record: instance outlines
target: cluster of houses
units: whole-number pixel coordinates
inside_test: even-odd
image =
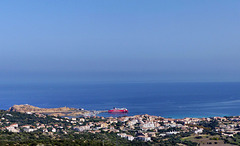
[[[117,133],[118,136],[125,138],[131,141],[135,139],[145,141],[151,141],[151,138],[156,137],[163,137],[169,135],[188,132],[192,132],[196,135],[202,134],[207,127],[199,126],[199,123],[204,122],[202,121],[209,122],[214,120],[218,121],[219,125],[215,128],[215,132],[221,132],[221,135],[232,136],[240,131],[240,117],[236,117],[228,118],[224,117],[202,118],[187,118],[179,119],[165,118],[157,116],[143,115],[134,115],[136,116],[117,117],[101,118],[106,120],[95,122],[90,122],[83,126],[75,126],[74,129],[80,132],[86,132],[97,133],[102,131],[107,132],[112,132]],[[130,133],[129,131],[135,131],[134,133]]]
[[[237,117],[227,117],[229,118],[223,117],[214,117],[215,119],[219,121],[219,125],[220,126],[216,127],[216,132],[221,132],[222,134],[223,135],[232,137],[235,134],[240,133],[240,116],[235,116]]]
[[[177,134],[181,132],[188,132],[191,130],[195,132],[195,134],[199,134],[203,132],[203,128],[194,127],[190,127],[189,124],[197,124],[200,120],[204,120],[202,119],[193,118],[177,119],[165,118],[157,116],[143,115],[134,115],[136,116],[116,117],[112,117],[106,118],[100,117],[104,120],[103,121],[95,122],[90,122],[85,125],[81,126],[76,126],[73,128],[77,131],[81,132],[85,132],[98,133],[103,131],[106,132],[112,132],[117,133],[117,135],[123,138],[125,138],[131,141],[135,139],[138,140],[147,141],[151,141],[151,138],[160,136],[163,137],[167,135]],[[129,131],[134,131],[134,133],[130,133]],[[171,129],[176,129],[174,130]]]
[[[75,133],[87,132],[94,133],[106,132],[110,133],[112,132],[123,138],[125,138],[130,141],[135,140],[150,141],[154,138],[159,137],[164,137],[168,135],[176,134],[180,133],[191,132],[198,135],[204,132],[205,127],[199,125],[201,121],[209,122],[213,120],[218,120],[218,125],[215,129],[215,131],[227,136],[232,136],[240,131],[240,117],[230,117],[198,118],[191,118],[177,119],[165,118],[157,116],[152,116],[145,114],[147,115],[141,115],[118,117],[110,117],[106,118],[102,117],[90,117],[72,118],[64,117],[66,118],[52,117],[53,120],[58,121],[63,121],[69,124],[65,125],[61,124],[35,123],[34,125],[20,125],[17,123],[12,123],[8,121],[5,117],[0,117],[0,126],[1,130],[6,130],[10,132],[31,132],[39,130],[47,134],[52,134],[56,133],[60,131],[67,135],[69,131],[75,131]],[[8,126],[2,126],[4,121],[6,125]],[[94,121],[89,119],[99,119]],[[12,116],[10,113],[6,116]],[[40,116],[45,116],[43,115],[37,115]]]
[[[73,126],[68,126],[67,125],[65,129],[62,124],[55,124],[39,123],[35,123],[31,125],[21,125],[17,123],[13,123],[9,121],[6,117],[7,116],[13,117],[13,115],[7,113],[5,117],[1,117],[0,122],[0,130],[6,130],[10,132],[16,133],[23,132],[33,132],[38,130],[43,132],[44,133],[51,135],[52,135],[58,131],[60,131],[66,134],[67,134],[67,132],[66,128],[71,129],[72,127]],[[59,121],[70,121],[66,119],[60,119],[53,117],[54,120]],[[40,114],[35,114],[35,116],[42,117],[46,118],[46,115]],[[3,125],[8,125],[6,126],[1,126]],[[28,114],[30,114],[29,112]]]
[[[63,129],[63,127],[58,125],[50,125],[37,123],[37,126],[29,125],[18,126],[20,125],[16,123],[15,123],[13,124],[12,124],[8,126],[1,128],[3,131],[4,129],[9,131],[10,132],[18,133],[21,132],[33,132],[37,130],[40,130],[45,133],[52,134],[57,132],[57,129]],[[67,135],[67,132],[63,130],[63,133],[64,131]]]

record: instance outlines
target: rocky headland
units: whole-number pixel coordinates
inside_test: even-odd
[[[11,111],[25,113],[38,113],[51,115],[56,116],[89,116],[93,116],[100,113],[105,112],[107,111],[93,111],[83,110],[75,108],[64,107],[56,108],[41,108],[26,104],[22,105],[15,105],[9,108],[8,111]]]

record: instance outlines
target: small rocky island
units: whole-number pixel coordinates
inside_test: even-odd
[[[15,105],[9,108],[8,111],[11,111],[25,113],[37,113],[50,115],[57,116],[69,116],[73,117],[80,116],[94,116],[98,114],[104,112],[108,112],[106,111],[90,111],[81,109],[65,107],[55,108],[41,108],[26,104],[22,105]]]

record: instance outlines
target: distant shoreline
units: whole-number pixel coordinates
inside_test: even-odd
[[[131,114],[131,115],[124,113],[110,114],[109,112],[108,114],[106,110],[86,110],[82,109],[82,110],[75,108],[62,107],[56,108],[41,108],[26,104],[22,105],[15,105],[9,108],[7,111],[12,111],[24,113],[31,113],[44,114],[53,116],[70,117],[90,117],[94,116],[105,117],[120,117],[127,116],[125,117],[132,116],[137,116]],[[237,115],[213,115],[211,116],[170,116],[165,117],[163,118],[176,119],[195,118],[201,119],[202,118],[222,117],[239,116]],[[139,114],[142,115],[148,115],[150,114],[146,113],[144,114]],[[150,115],[152,116],[160,116],[158,115]],[[161,115],[160,117],[162,117]]]

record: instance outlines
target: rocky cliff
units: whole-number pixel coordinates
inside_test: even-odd
[[[12,111],[26,113],[26,112],[39,113],[45,113],[60,112],[68,112],[77,111],[77,109],[73,108],[64,107],[56,108],[41,108],[26,104],[24,105],[15,105],[11,107],[10,107],[8,111]]]

